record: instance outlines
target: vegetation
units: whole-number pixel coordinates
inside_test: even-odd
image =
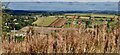
[[[5,13],[3,13],[3,15],[2,22],[3,20],[2,25],[3,25],[2,28],[3,26],[3,31],[11,32],[9,31],[14,30],[15,27],[15,30],[18,30],[28,25],[32,25],[33,22],[37,20],[37,18],[30,16],[19,16],[13,15],[15,16]]]
[[[51,14],[51,16],[49,13],[40,15],[40,17],[37,13],[37,15],[33,14],[21,15],[13,15],[9,13],[3,12],[3,18],[2,22],[3,34],[1,38],[2,38],[2,44],[1,42],[2,48],[0,49],[3,49],[5,53],[118,53],[118,41],[119,29],[118,24],[117,24],[119,20],[117,19],[118,17],[114,15],[99,15],[95,14],[91,16],[90,15],[86,15],[82,14],[82,16],[88,17],[86,18],[81,18],[79,14],[71,14],[74,16],[71,16],[67,17],[65,13],[65,15],[60,15],[63,17],[56,16]],[[59,22],[63,20],[63,22],[65,19],[65,21],[64,25],[61,27],[50,27],[49,25],[54,22],[58,24],[62,24]],[[26,26],[30,26],[28,27],[30,28],[26,29],[28,31],[22,30],[25,32],[21,33],[20,31],[21,27],[22,28]],[[17,33],[15,33],[9,32],[12,30],[19,30]],[[45,26],[43,27],[38,27],[35,29],[36,26]],[[62,19],[57,22],[56,19],[60,19],[58,18]],[[50,33],[45,33],[45,31],[49,32]],[[66,21],[67,19],[67,23]]]
[[[48,16],[50,17],[39,17],[37,21],[33,22],[33,24],[36,24],[38,26],[48,26],[57,19],[53,16]]]
[[[110,32],[108,32],[106,31],[107,25],[101,25],[103,26],[99,26],[92,30],[85,29],[83,32],[82,29],[79,33],[79,30],[71,30],[73,29],[67,30],[63,29],[59,30],[54,30],[49,34],[44,34],[44,32],[39,34],[38,34],[34,32],[34,34],[28,32],[28,33],[25,37],[23,41],[21,42],[16,41],[13,39],[11,39],[15,37],[11,35],[10,41],[4,41],[4,38],[3,41],[3,49],[5,49],[8,54],[8,52],[13,53],[13,52],[16,53],[22,53],[20,52],[29,53],[118,53],[119,48],[118,50],[117,46],[118,48],[118,33],[119,33],[117,28],[115,28]],[[46,30],[48,30],[47,28]]]

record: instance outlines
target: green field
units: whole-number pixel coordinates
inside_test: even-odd
[[[57,19],[53,16],[48,16],[50,17],[45,17],[37,18],[39,19],[32,24],[37,24],[37,26],[48,26]]]

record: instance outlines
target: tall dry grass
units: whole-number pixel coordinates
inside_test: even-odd
[[[3,42],[2,43],[2,48],[5,52],[9,53],[7,52],[14,53],[25,53],[23,52],[28,53],[118,53],[118,43],[117,45],[118,41],[118,28],[115,27],[111,32],[107,32],[107,27],[104,23],[103,25],[95,27],[95,28],[91,30],[92,29],[84,29],[84,31],[81,30],[83,29],[73,30],[63,30],[65,29],[57,30],[55,33],[55,30],[49,34],[42,33],[38,34],[34,32],[34,34],[31,34],[33,33],[29,31],[25,37],[25,39],[24,40],[20,42],[16,42],[14,39],[14,36],[11,35],[10,41],[9,41],[4,38]]]

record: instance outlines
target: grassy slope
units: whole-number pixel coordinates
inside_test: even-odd
[[[55,19],[56,21],[56,18],[54,17],[42,17],[44,18],[39,18],[38,20],[33,23],[33,24],[37,24],[37,26],[47,26],[51,24]]]

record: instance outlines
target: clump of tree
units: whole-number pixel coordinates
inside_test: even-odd
[[[20,28],[24,27],[28,25],[33,25],[31,24],[38,19],[34,18],[36,17],[28,16],[23,15],[25,16],[17,15],[12,15],[9,13],[7,13],[3,11],[3,15],[1,16],[3,16],[2,23],[3,27],[2,25],[3,31],[5,31],[9,32],[11,30],[15,30],[13,29],[17,30],[22,29]]]

